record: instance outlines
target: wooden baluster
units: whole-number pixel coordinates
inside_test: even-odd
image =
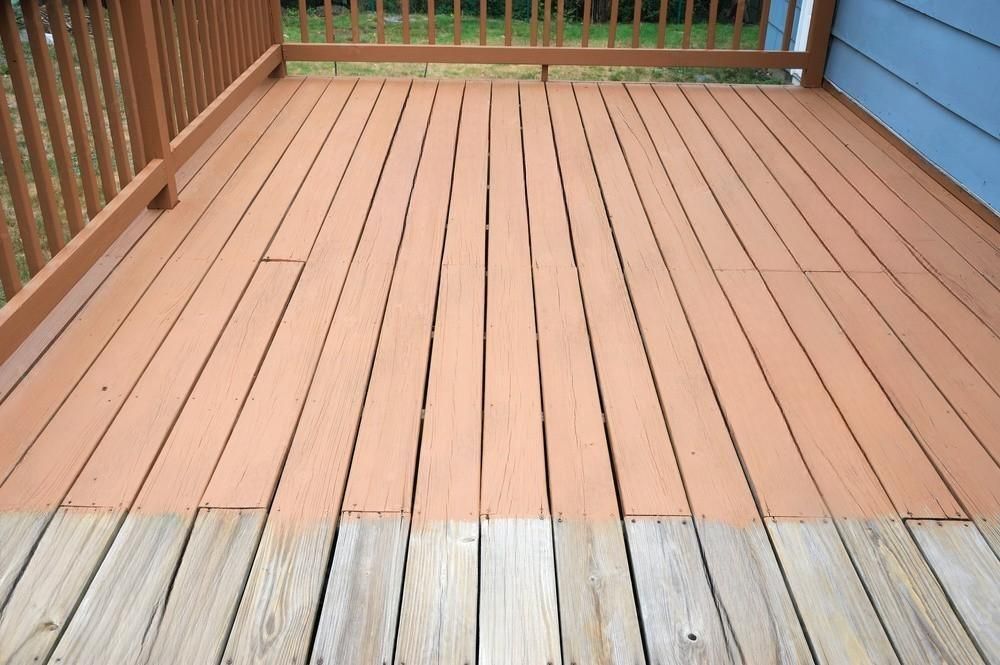
[[[376,0],[376,42],[381,44],[385,42],[384,6],[383,0]]]
[[[3,206],[0,206],[0,285],[2,285],[5,298],[8,302],[21,288],[22,284],[14,253],[12,240],[8,229],[6,217],[3,210]]]
[[[670,0],[660,0],[658,20],[657,37],[656,47],[661,49],[665,47],[665,40]]]
[[[428,37],[428,44],[436,44],[436,9],[434,0],[427,0]],[[357,0],[352,0],[352,6],[356,7],[357,3]]]
[[[56,83],[56,78],[37,4],[33,2],[27,2],[21,5],[26,30],[33,57],[35,71],[49,132],[50,140],[59,178],[63,204],[69,229],[73,235],[82,230],[84,224],[76,178],[73,168],[73,161],[68,142],[66,128]]]
[[[734,51],[742,48],[741,43],[741,39],[745,10],[745,4],[746,0],[738,0],[734,21],[734,26],[731,47]]]
[[[788,0],[788,4],[782,36],[781,51],[788,51],[790,48],[796,6],[796,0]]]
[[[556,42],[556,46],[562,47],[564,43],[565,11],[565,0],[557,0],[557,21]]]
[[[216,47],[219,54],[222,77],[222,84],[221,89],[225,90],[234,78],[234,67],[231,56],[228,32],[226,4],[226,0],[217,0],[213,1],[214,9],[215,29],[217,38]]]
[[[608,48],[614,48],[616,41],[616,34],[619,10],[619,0],[611,0],[610,9],[608,39]]]
[[[306,0],[299,0],[298,4],[299,10],[300,43],[309,43],[310,39],[308,22],[307,5]]]
[[[21,122],[21,134],[25,142],[34,180],[35,189],[50,251],[54,255],[65,243],[53,185],[30,78],[11,0],[0,0],[0,35]]]
[[[93,218],[101,209],[99,189],[97,178],[91,158],[90,137],[84,116],[83,104],[77,82],[76,66],[71,50],[70,43],[65,21],[65,12],[61,0],[49,0],[50,29],[53,35],[54,47],[59,68],[64,100],[69,118],[77,160],[88,216]]]
[[[215,52],[214,42],[212,12],[210,6],[210,0],[196,0],[195,6],[197,14],[199,40],[202,52],[201,58],[205,71],[206,100],[209,104],[219,95],[222,89],[221,84],[221,74]]]
[[[171,87],[171,83],[166,63],[167,57],[161,5],[159,0],[151,0],[154,20],[154,28],[155,44],[150,44],[151,48],[155,47],[157,51],[157,59],[160,64],[162,76],[159,81],[161,86],[166,107],[166,114],[168,125],[168,134],[171,139],[179,133],[179,119],[176,113],[175,94]]]
[[[765,46],[769,17],[771,0],[762,0],[761,11],[759,22],[758,39],[757,50],[764,50]]]
[[[124,23],[129,39],[128,46],[133,69],[142,128],[142,139],[146,156],[150,160],[164,160],[166,167],[166,184],[149,206],[156,208],[173,208],[178,201],[175,168],[170,150],[165,99],[160,81],[164,75],[158,58],[153,7],[154,0],[130,0],[123,4]]]
[[[0,125],[0,157],[2,161],[23,249],[30,274],[34,275],[46,264],[35,224],[35,216],[29,193],[21,152],[18,147],[18,139],[10,113],[10,108],[4,87],[0,85]]]
[[[191,0],[179,0],[178,9],[179,20],[183,28],[178,32],[181,36],[181,46],[182,56],[186,51],[186,56],[184,72],[186,79],[191,81],[190,88],[194,90],[195,107],[200,114],[208,105],[206,85],[207,76],[202,58],[202,50],[199,43],[200,39],[195,10]]]
[[[137,99],[135,94],[134,79],[128,48],[128,39],[125,31],[121,7],[121,0],[108,0],[108,6],[113,37],[113,41],[124,103],[126,118],[129,134],[129,142],[135,171],[138,172],[147,164],[141,136],[141,120],[139,116]]]
[[[408,0],[401,0],[401,12],[402,34],[402,39],[404,44],[411,44],[410,31],[410,12]]]
[[[359,25],[359,15],[358,0],[350,0],[350,16],[351,28],[352,42],[357,44],[360,40]]]
[[[706,48],[711,49],[715,49],[716,39],[716,34],[718,14],[718,0],[711,0],[710,4],[707,31]]]
[[[481,45],[487,45],[487,0],[480,0],[479,5],[479,40]]]
[[[326,35],[326,41],[332,44],[335,40],[335,36],[332,5],[332,0],[324,0],[324,15]]]
[[[249,32],[247,20],[248,13],[243,2],[234,2],[234,0],[229,0],[231,23],[237,57],[238,66],[237,77],[240,75],[248,68],[252,61],[250,58],[250,49],[248,39]]]
[[[641,24],[642,0],[634,0],[632,45],[632,48],[637,48],[640,46],[641,30]]]
[[[584,0],[583,6],[581,46],[586,47],[589,45],[589,35],[591,22],[592,6],[591,0]]]
[[[96,65],[87,38],[89,33],[84,13],[83,0],[69,0],[74,39],[76,46],[80,75],[83,85],[90,123],[105,201],[109,201],[117,192],[112,165],[110,142],[107,134],[102,103],[99,97],[98,86],[95,75]]]
[[[284,36],[281,5],[279,0],[262,0],[268,3],[269,31],[270,37],[268,41],[268,45],[280,45],[284,43]],[[281,77],[285,76],[286,72],[286,65],[283,58],[280,63],[272,73],[272,76]]]
[[[161,5],[162,22],[164,39],[165,60],[160,61],[165,64],[165,71],[169,73],[175,113],[177,118],[178,132],[185,127],[192,118],[188,116],[185,101],[186,91],[182,85],[179,61],[179,51],[176,36],[176,19],[173,6],[173,0],[162,0]]]
[[[457,45],[462,44],[462,21],[461,0],[454,0],[453,5],[453,43]]]
[[[538,26],[538,0],[530,0],[530,23],[529,42],[531,46],[537,46]]]
[[[686,0],[684,20],[684,26],[682,42],[682,48],[690,48],[690,43],[693,18],[693,8],[694,0]]]
[[[551,21],[552,17],[551,13],[552,9],[552,0],[544,0],[543,34],[543,46],[551,46]]]
[[[118,96],[116,79],[107,31],[102,0],[88,0],[88,5],[96,50],[98,67],[108,120],[119,181],[121,188],[131,181],[131,174],[121,108]]]
[[[506,46],[510,46],[512,42],[512,0],[505,0],[505,4],[504,17],[505,21],[504,28],[504,43]]]
[[[189,27],[187,0],[175,0],[176,5],[175,9],[178,27],[177,32],[180,62],[180,71],[185,90],[185,101],[188,118],[193,119],[200,113],[201,109],[199,102],[194,72],[195,68],[192,50],[192,42]]]

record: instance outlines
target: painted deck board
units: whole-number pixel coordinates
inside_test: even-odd
[[[459,663],[989,662],[997,659],[996,568],[1000,549],[999,362],[997,234],[827,92],[747,87],[289,78],[262,85],[185,170],[181,204],[173,211],[142,215],[0,375],[0,662],[282,662]]]

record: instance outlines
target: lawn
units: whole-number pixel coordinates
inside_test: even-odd
[[[296,62],[288,65],[289,74],[428,77],[538,79],[540,72],[539,66],[462,64],[388,63],[332,63]],[[786,79],[781,73],[755,69],[664,68],[574,66],[552,66],[549,72],[550,80],[692,81],[742,83],[783,83]],[[436,16],[436,42],[450,45],[453,41],[453,15],[438,12]],[[428,23],[426,14],[411,13],[410,24],[411,43],[427,44]],[[308,11],[310,42],[325,42],[325,20],[321,9]],[[479,15],[463,15],[461,23],[463,44],[479,44]],[[361,11],[359,17],[361,42],[374,43],[376,32],[376,15],[374,11]],[[300,42],[299,12],[287,9],[284,14],[284,31],[286,42]],[[348,41],[351,33],[349,13],[337,6],[333,19],[337,41]],[[502,17],[488,17],[487,22],[487,44],[503,45],[504,41],[504,21]],[[399,16],[386,13],[385,38],[387,43],[402,43],[402,24]],[[512,39],[514,45],[530,45],[530,23],[526,20],[513,20]],[[633,32],[631,18],[622,18],[616,32],[616,46],[624,48],[631,47]],[[564,30],[564,45],[580,45],[583,31],[581,22],[566,22]],[[608,24],[591,24],[589,41],[592,47],[607,46]],[[640,23],[640,46],[656,47],[657,23]],[[681,47],[684,26],[672,21],[667,27],[665,42],[668,47]],[[733,25],[720,23],[715,31],[717,48],[728,48],[732,41]],[[744,25],[740,40],[743,48],[756,49],[758,37],[758,26]],[[707,23],[697,23],[692,26],[691,47],[702,48],[706,45]]]

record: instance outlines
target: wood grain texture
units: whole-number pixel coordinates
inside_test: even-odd
[[[187,189],[184,202],[166,214],[171,223],[155,225],[126,257],[38,362],[33,369],[0,405],[0,419],[12,442],[0,450],[0,476],[6,476],[14,463],[39,433],[145,292],[153,280],[239,166],[298,88],[300,81],[277,83],[205,165],[204,176],[195,179]]]
[[[0,511],[0,605],[4,604],[10,595],[30,557],[38,540],[44,532],[51,517],[51,513],[36,511]]]
[[[564,663],[604,663],[626,665],[637,665],[645,662],[637,609],[632,587],[629,563],[620,520],[586,519],[558,519],[554,525],[555,552],[557,571],[560,629]]]
[[[995,553],[990,549],[970,522],[958,521],[920,521],[908,521],[909,527],[928,563],[940,582],[969,633],[988,662],[997,662],[1000,658],[1000,633],[997,629],[996,609],[1000,603],[1000,564]]]
[[[697,519],[696,524],[699,541],[730,652],[735,659],[748,663],[800,663],[813,662],[809,646],[790,593],[764,525],[759,522],[748,525],[736,526],[712,519]]]
[[[399,514],[358,513],[344,512],[341,519],[326,589],[310,657],[312,663],[390,663],[393,657],[410,522],[409,518]]]
[[[627,519],[625,525],[638,603],[643,622],[647,651],[652,662],[730,663],[732,660],[701,556],[693,522],[688,518],[669,518],[638,517]]]
[[[889,519],[855,520],[837,520],[838,530],[873,603],[881,618],[901,660],[910,663],[948,662],[953,663],[982,663],[980,656],[934,575],[902,521]]]
[[[166,602],[148,661],[153,664],[218,662],[253,560],[265,518],[264,512],[257,510],[201,510],[186,545],[183,556],[167,596],[160,598],[159,602]]]
[[[768,520],[767,526],[817,659],[821,663],[837,663],[846,662],[899,663],[894,649],[838,535],[834,524],[828,520],[777,520]]]
[[[502,664],[527,665],[561,662],[552,524],[548,518],[491,518],[481,519],[479,630],[478,662],[484,665]]]
[[[414,523],[410,534],[402,599],[397,637],[395,662],[399,665],[422,663],[434,664],[471,663],[476,661],[480,529],[478,521],[451,520]]]
[[[188,530],[187,519],[173,515],[151,517],[131,518],[124,523],[76,609],[53,654],[53,662],[97,662],[136,663],[147,661],[178,558],[183,550]],[[135,612],[140,606],[145,612]]]
[[[0,617],[0,662],[46,662],[53,647],[72,617],[78,601],[114,537],[122,518],[121,512],[102,509],[72,509],[59,510],[49,524]]]

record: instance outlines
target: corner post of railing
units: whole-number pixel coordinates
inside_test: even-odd
[[[268,0],[270,32],[272,44],[277,45],[283,45],[284,41],[281,0]],[[280,63],[271,74],[272,77],[280,78],[286,76],[286,66],[284,54],[282,51],[282,58]]]
[[[806,50],[806,61],[799,83],[804,87],[818,87],[822,85],[829,46],[835,10],[836,0],[813,0],[813,12],[810,20]]]
[[[130,0],[122,3],[124,23],[128,36],[128,56],[132,67],[142,141],[147,161],[162,160],[165,166],[166,184],[150,204],[151,208],[166,209],[174,207],[178,201],[178,191],[176,181],[176,168],[171,152],[163,88],[161,81],[162,71],[158,56],[155,27],[151,0]]]

